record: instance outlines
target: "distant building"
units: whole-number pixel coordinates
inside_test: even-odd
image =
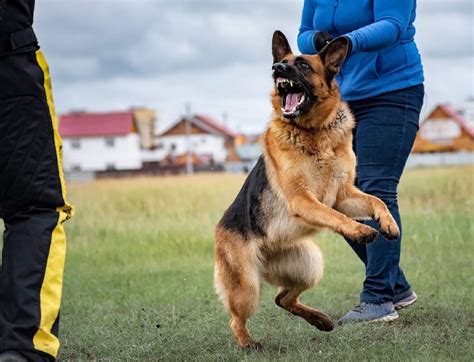
[[[473,113],[471,108],[464,112],[457,111],[449,105],[441,104],[436,107],[426,118],[422,124],[416,138],[412,153],[429,153],[452,152],[474,152],[474,121],[465,119],[462,114],[469,114]]]
[[[152,150],[156,147],[154,137],[155,133],[156,117],[155,111],[144,107],[133,107],[132,110],[135,124],[137,128],[138,132],[140,136],[140,141],[142,150]]]
[[[235,152],[235,138],[237,134],[227,128],[209,116],[194,114],[187,123],[185,116],[180,119],[157,138],[157,148],[163,156],[163,162],[172,165],[180,165],[184,163],[188,152],[192,154],[193,163],[197,165],[216,164],[223,164],[227,161],[238,158]],[[187,136],[189,133],[189,140]]]
[[[63,141],[63,160],[65,172],[93,172],[123,170],[139,170],[142,166],[142,149],[154,149],[153,136],[154,113],[145,109],[140,109],[137,118],[135,110],[120,112],[95,113],[85,112],[73,112],[60,116],[59,132]]]
[[[248,144],[256,144],[260,143],[260,140],[262,135],[260,134],[241,134],[237,136],[235,142],[236,146],[238,146]]]
[[[242,134],[237,136],[235,140],[235,144],[236,158],[226,163],[225,168],[226,171],[234,173],[242,173],[240,172],[248,173],[254,166],[262,153],[261,140],[261,134],[254,134],[246,135]]]
[[[461,104],[461,106],[456,109],[458,114],[465,120],[468,126],[472,129],[474,129],[474,97],[470,97],[472,98],[469,98]]]

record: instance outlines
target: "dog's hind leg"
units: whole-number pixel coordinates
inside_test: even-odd
[[[300,303],[298,299],[300,295],[305,289],[305,288],[295,286],[294,288],[283,287],[279,287],[277,297],[276,295],[275,301],[277,305],[293,314],[306,320],[306,321],[320,330],[325,331],[330,331],[334,329],[334,325],[330,318],[326,314],[315,308],[310,307]]]
[[[312,325],[323,331],[330,331],[334,328],[334,324],[327,315],[315,308],[310,307],[303,304],[298,300],[301,293],[315,285],[321,279],[323,272],[323,258],[320,250],[309,238],[299,243],[295,246],[281,251],[273,255],[269,258],[266,276],[267,280],[271,283],[278,286],[278,291],[275,301],[277,305],[293,314],[303,318]]]
[[[215,275],[214,279],[216,291],[224,303],[231,316],[230,326],[234,336],[241,348],[261,349],[261,344],[253,340],[250,335],[247,326],[247,321],[255,312],[257,308],[260,296],[260,280],[258,251],[257,246],[250,241],[244,240],[238,235],[225,231],[218,231],[216,235],[216,254]]]

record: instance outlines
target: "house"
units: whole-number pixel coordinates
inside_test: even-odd
[[[237,159],[235,148],[235,137],[238,135],[209,116],[195,114],[188,118],[183,117],[157,137],[157,147],[163,155],[164,163],[171,165],[182,164],[189,152],[192,156],[191,158],[194,165],[223,165],[227,160]]]
[[[260,134],[241,134],[236,137],[235,144],[238,146],[248,144],[256,144],[260,143],[262,135]]]
[[[141,138],[138,132],[133,110],[122,112],[93,113],[85,112],[74,112],[61,115],[60,120],[59,130],[63,143],[63,162],[65,172],[90,172],[120,170],[136,170],[142,168],[141,149]]]
[[[473,120],[464,118],[462,114],[467,114],[466,111],[457,111],[449,105],[444,104],[440,104],[428,115],[422,124],[415,140],[412,153],[429,153],[452,152],[474,152],[474,124]]]
[[[226,163],[225,167],[226,171],[234,173],[242,173],[240,172],[248,173],[254,166],[258,160],[262,153],[261,140],[261,134],[250,134],[246,135],[242,134],[236,137],[235,142],[235,149],[237,157],[237,160],[233,160]]]

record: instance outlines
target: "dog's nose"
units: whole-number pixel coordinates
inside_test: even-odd
[[[282,72],[282,73],[287,71],[288,69],[288,64],[284,63],[274,63],[272,67],[272,70],[275,71]]]

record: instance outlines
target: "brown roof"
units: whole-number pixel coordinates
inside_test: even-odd
[[[191,119],[191,124],[201,129],[207,133],[219,134],[225,136],[236,137],[237,133],[234,132],[223,125],[213,118],[209,116],[198,114],[194,114]],[[185,122],[186,118],[182,117],[175,123],[161,134],[161,136],[165,135],[182,123]]]
[[[442,104],[441,103],[440,108],[457,123],[461,126],[461,128],[465,130],[471,137],[474,137],[474,129],[469,126],[469,125],[459,113],[450,106],[446,104]]]
[[[215,129],[227,136],[236,137],[237,135],[238,134],[234,132],[211,117],[204,115],[200,115],[198,114],[194,116],[194,117],[205,123]]]

